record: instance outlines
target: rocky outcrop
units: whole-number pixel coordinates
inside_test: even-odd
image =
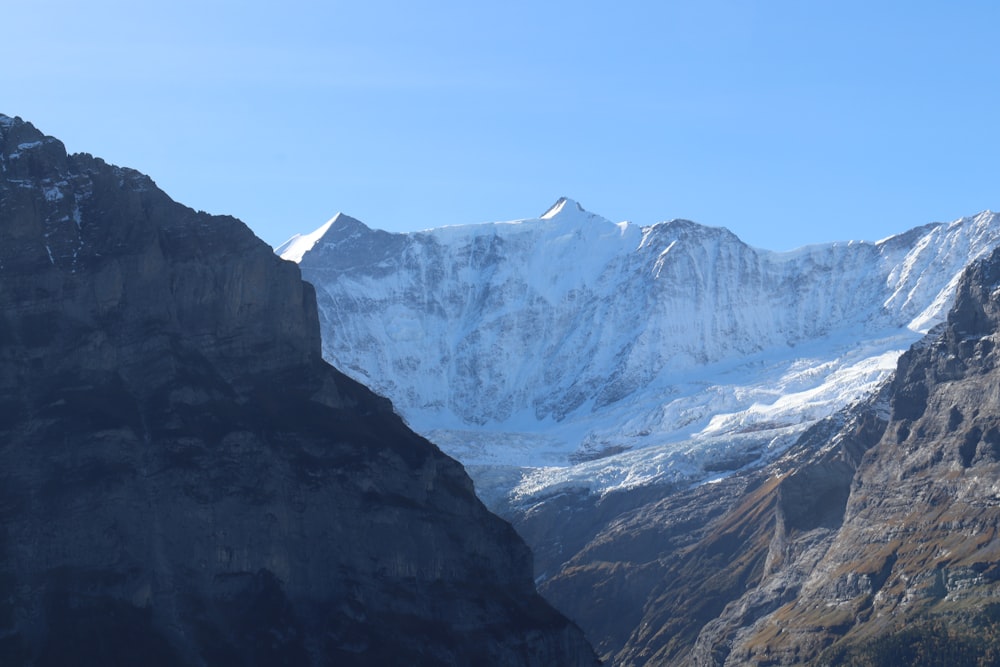
[[[873,444],[884,425],[872,409],[859,416],[838,415],[816,425],[777,464],[686,489],[660,489],[660,496],[607,521],[597,535],[539,587],[542,593],[581,624],[601,655],[615,665],[710,664],[725,660],[732,631],[794,598],[798,583],[792,573],[780,582],[770,575],[785,571],[789,561],[815,550],[818,535],[829,535],[843,508],[860,453]],[[588,591],[595,591],[605,605],[599,608],[585,601]],[[523,517],[514,514],[517,527],[523,531]],[[722,623],[731,613],[735,617],[730,626]],[[642,493],[651,497],[657,489],[648,487]],[[842,428],[849,436],[835,437]],[[602,607],[614,612],[604,617]]]
[[[715,665],[872,664],[944,664],[921,661],[915,648],[904,658],[893,647],[927,644],[929,654],[943,660],[942,646],[968,664],[992,664],[999,651],[996,612],[1000,598],[1000,396],[996,344],[1000,334],[1000,254],[1000,249],[965,272],[946,322],[901,357],[894,377],[869,399],[814,426],[787,453],[771,465],[685,490],[663,489],[660,500],[647,500],[604,522],[587,544],[558,564],[541,591],[583,626],[602,655],[617,665]],[[603,617],[585,597],[590,590],[610,613]]]
[[[796,599],[753,626],[734,643],[734,664],[763,658],[788,664],[826,649],[819,661],[835,661],[838,655],[910,625],[931,619],[960,630],[969,628],[983,612],[1000,600],[1000,491],[996,485],[1000,468],[1000,399],[996,344],[1000,331],[1000,249],[966,271],[944,328],[902,356],[890,389],[891,415],[880,441],[866,453],[852,483],[842,522],[828,547],[805,578]]]
[[[588,665],[596,662],[580,631],[535,594],[530,553],[511,528],[481,506],[462,467],[406,428],[387,402],[322,362],[315,297],[295,265],[280,260],[238,220],[195,212],[171,201],[148,177],[86,155],[67,155],[61,143],[18,119],[0,116],[0,595],[0,663],[7,665],[469,665]]]
[[[564,198],[539,218],[441,228],[403,234],[372,229],[341,213],[310,234],[294,237],[276,251],[300,263],[304,277],[317,287],[325,359],[390,398],[410,425],[467,465],[483,498],[494,508],[532,496],[547,497],[570,487],[599,494],[647,484],[690,485],[748,465],[769,462],[810,425],[867,395],[889,376],[899,355],[948,313],[959,274],[971,259],[988,253],[1000,239],[1000,216],[987,212],[947,224],[930,224],[881,241],[821,244],[781,253],[750,247],[726,230],[677,219],[645,227],[607,220]]]

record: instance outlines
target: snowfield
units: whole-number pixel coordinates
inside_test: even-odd
[[[341,214],[310,234],[297,236],[275,250],[284,258],[299,262],[304,278],[317,286],[325,357],[334,365],[391,399],[409,425],[465,464],[487,503],[524,502],[571,487],[598,493],[652,483],[697,484],[776,456],[810,425],[866,395],[892,372],[899,355],[946,315],[961,269],[1000,243],[1000,217],[988,212],[946,224],[926,225],[881,241],[820,244],[780,253],[749,247],[728,231],[678,219],[646,227],[608,221],[563,198],[540,218],[442,228],[401,235],[375,230]]]

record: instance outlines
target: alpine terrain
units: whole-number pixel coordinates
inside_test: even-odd
[[[512,520],[534,550],[541,592],[582,626],[603,657],[615,664],[821,664],[867,659],[909,622],[974,653],[955,632],[974,626],[994,628],[994,506],[991,415],[1000,414],[991,358],[996,329],[992,250],[1000,240],[1000,217],[988,212],[949,223],[928,224],[877,242],[831,243],[780,253],[749,247],[728,231],[679,220],[644,227],[608,221],[563,198],[540,218],[389,235],[342,214],[311,234],[296,237],[276,250],[317,287],[325,358],[392,399],[407,423],[465,463],[483,500]]]
[[[1000,242],[1000,217],[988,212],[948,224],[927,225],[876,243],[835,243],[779,253],[752,248],[726,230],[678,220],[642,228],[601,218],[562,198],[539,219],[452,227],[407,234],[378,232],[341,213],[311,235],[296,237],[276,250],[282,257],[299,262],[305,278],[317,287],[325,359],[392,400],[409,424],[465,463],[476,480],[480,495],[495,506],[568,487],[602,493],[651,483],[689,483],[775,457],[810,425],[870,392],[892,372],[899,354],[945,317],[962,268]]]
[[[85,154],[68,155],[62,144],[19,119],[0,117],[0,665],[594,665],[596,658],[579,629],[547,604],[535,591],[530,552],[512,528],[482,506],[461,466],[403,424],[389,403],[322,361],[316,299],[295,265],[280,260],[238,220],[193,211],[170,200],[149,178]]]

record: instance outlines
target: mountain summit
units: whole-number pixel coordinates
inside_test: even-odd
[[[582,206],[574,200],[564,197],[560,197],[555,203],[540,216],[540,219],[551,219],[565,212],[571,213],[573,212],[586,213]]]
[[[0,515],[0,663],[7,665],[592,665],[596,662],[580,631],[535,593],[530,552],[509,526],[483,508],[461,466],[407,428],[385,400],[322,362],[315,296],[295,265],[280,260],[238,220],[195,212],[170,200],[148,177],[86,155],[67,155],[62,144],[19,119],[0,116]]]
[[[646,227],[608,221],[563,197],[540,218],[450,227],[406,234],[369,231],[317,246],[301,255],[300,268],[319,293],[325,358],[392,399],[410,424],[468,465],[483,496],[495,504],[564,487],[589,488],[596,493],[651,483],[688,483],[776,456],[810,425],[863,396],[891,373],[896,357],[944,316],[963,266],[1000,242],[1000,218],[988,212],[952,223],[930,225],[875,243],[831,243],[780,253],[749,247],[727,230],[678,219]]]
[[[328,243],[333,242],[338,238],[342,238],[361,233],[370,233],[372,230],[358,220],[342,213],[337,213],[333,218],[309,234],[296,234],[275,249],[275,253],[290,261],[300,262],[305,253],[310,251],[319,243],[325,239]],[[329,233],[330,238],[326,239]]]
[[[983,665],[996,663],[997,523],[995,477],[1000,438],[990,377],[995,373],[1000,216],[990,213],[920,227],[876,243],[829,243],[781,253],[749,247],[728,231],[678,219],[642,228],[591,216],[564,200],[541,218],[381,236],[381,252],[363,256],[350,244],[306,252],[299,267],[317,287],[325,356],[393,398],[410,424],[468,464],[479,494],[510,519],[533,548],[542,593],[582,625],[601,656],[615,665],[885,664],[914,655],[981,656]]]

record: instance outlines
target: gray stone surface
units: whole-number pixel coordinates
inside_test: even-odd
[[[871,398],[814,426],[783,457],[767,467],[735,474],[720,482],[687,489],[646,488],[637,502],[615,499],[622,512],[610,512],[593,498],[565,496],[510,515],[530,542],[554,548],[533,526],[544,516],[593,517],[592,534],[562,555],[545,548],[553,574],[541,584],[542,593],[582,626],[601,655],[616,665],[771,665],[834,664],[847,650],[918,624],[941,623],[952,631],[976,636],[978,624],[1000,603],[1000,384],[997,343],[1000,332],[1000,254],[1000,249],[965,272],[947,321],[901,357],[893,379]]]
[[[530,552],[512,529],[480,504],[462,467],[404,426],[389,403],[322,362],[315,297],[295,265],[280,260],[238,220],[199,213],[172,202],[148,177],[86,155],[67,155],[62,144],[18,119],[0,116],[0,664],[27,665],[591,665],[596,661],[582,634],[535,593]]]

